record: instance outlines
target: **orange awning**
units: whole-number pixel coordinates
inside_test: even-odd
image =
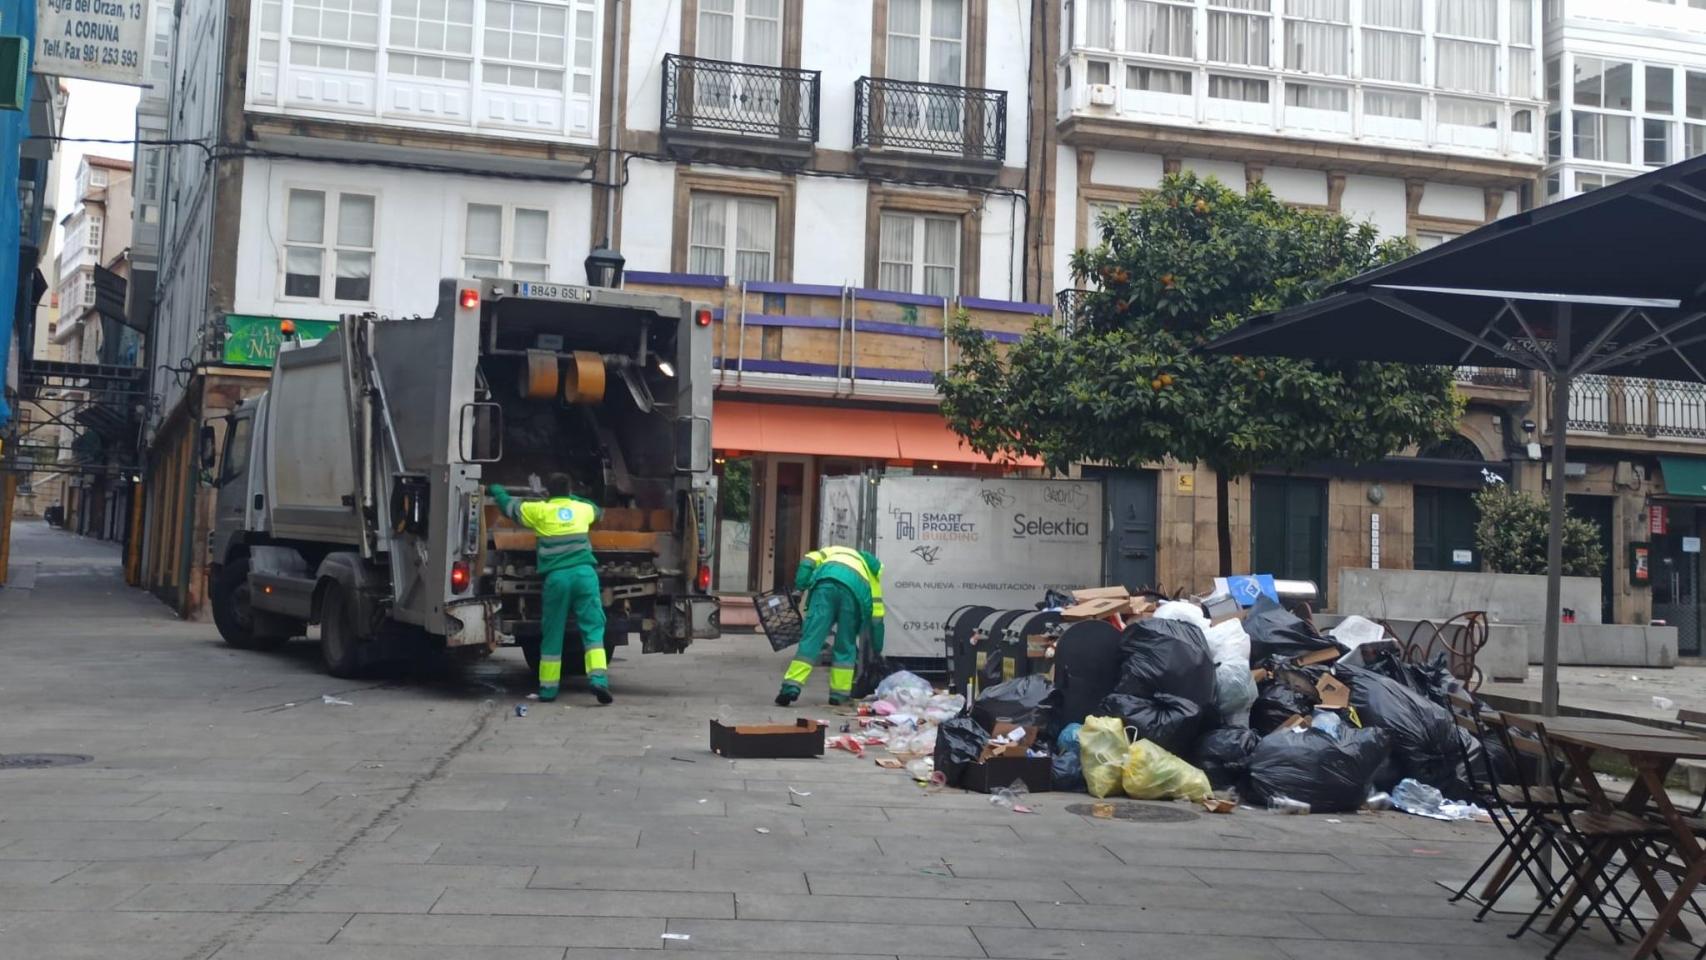
[[[859,408],[754,403],[717,400],[713,410],[713,444],[717,449],[750,452],[785,453],[871,459],[987,464],[991,461],[975,452],[936,414],[906,411],[888,411]],[[1038,460],[1025,457],[1014,466],[1041,466]]]

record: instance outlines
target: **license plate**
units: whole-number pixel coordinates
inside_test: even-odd
[[[552,300],[566,302],[580,303],[589,302],[591,298],[591,290],[586,287],[572,285],[532,282],[518,282],[517,287],[517,295],[524,298]]]

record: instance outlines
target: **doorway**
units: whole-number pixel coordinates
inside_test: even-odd
[[[1329,594],[1326,564],[1327,483],[1322,480],[1293,477],[1257,476],[1252,483],[1252,573],[1267,573],[1278,579],[1310,580],[1318,587],[1320,608],[1327,608]]]
[[[1414,535],[1413,566],[1415,570],[1436,571],[1480,571],[1480,557],[1475,545],[1475,533],[1479,515],[1473,500],[1473,491],[1464,489],[1416,486],[1414,490]]]
[[[1567,505],[1570,512],[1576,516],[1587,520],[1597,525],[1600,544],[1605,561],[1600,577],[1601,583],[1601,623],[1614,623],[1614,571],[1617,565],[1613,549],[1613,516],[1614,502],[1612,497],[1589,495],[1567,495]]]
[[[1676,628],[1679,656],[1700,656],[1703,649],[1701,591],[1701,540],[1703,529],[1702,510],[1693,504],[1673,503],[1664,505],[1668,515],[1666,533],[1653,535],[1652,584],[1654,618]]]
[[[1105,510],[1104,583],[1122,585],[1130,592],[1146,587],[1157,588],[1157,473],[1146,470],[1122,470],[1085,468],[1085,478],[1100,479],[1103,485]]]
[[[811,457],[772,455],[764,459],[763,536],[763,558],[760,570],[761,580],[758,590],[769,590],[792,584],[794,572],[809,543],[808,523],[812,515],[814,498]]]

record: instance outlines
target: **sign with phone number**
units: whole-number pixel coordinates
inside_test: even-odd
[[[147,48],[147,5],[141,0],[38,0],[37,31],[32,71],[62,77],[140,86],[146,86],[144,52]]]

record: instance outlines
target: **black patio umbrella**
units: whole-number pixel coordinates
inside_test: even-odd
[[[1545,714],[1556,714],[1564,503],[1565,438],[1570,384],[1575,377],[1597,374],[1706,382],[1706,157],[1699,157],[1591,193],[1500,220],[1420,254],[1347,280],[1316,301],[1251,319],[1207,348],[1217,352],[1322,360],[1509,367],[1539,371],[1550,378],[1551,471],[1547,598],[1544,631],[1542,700]]]

